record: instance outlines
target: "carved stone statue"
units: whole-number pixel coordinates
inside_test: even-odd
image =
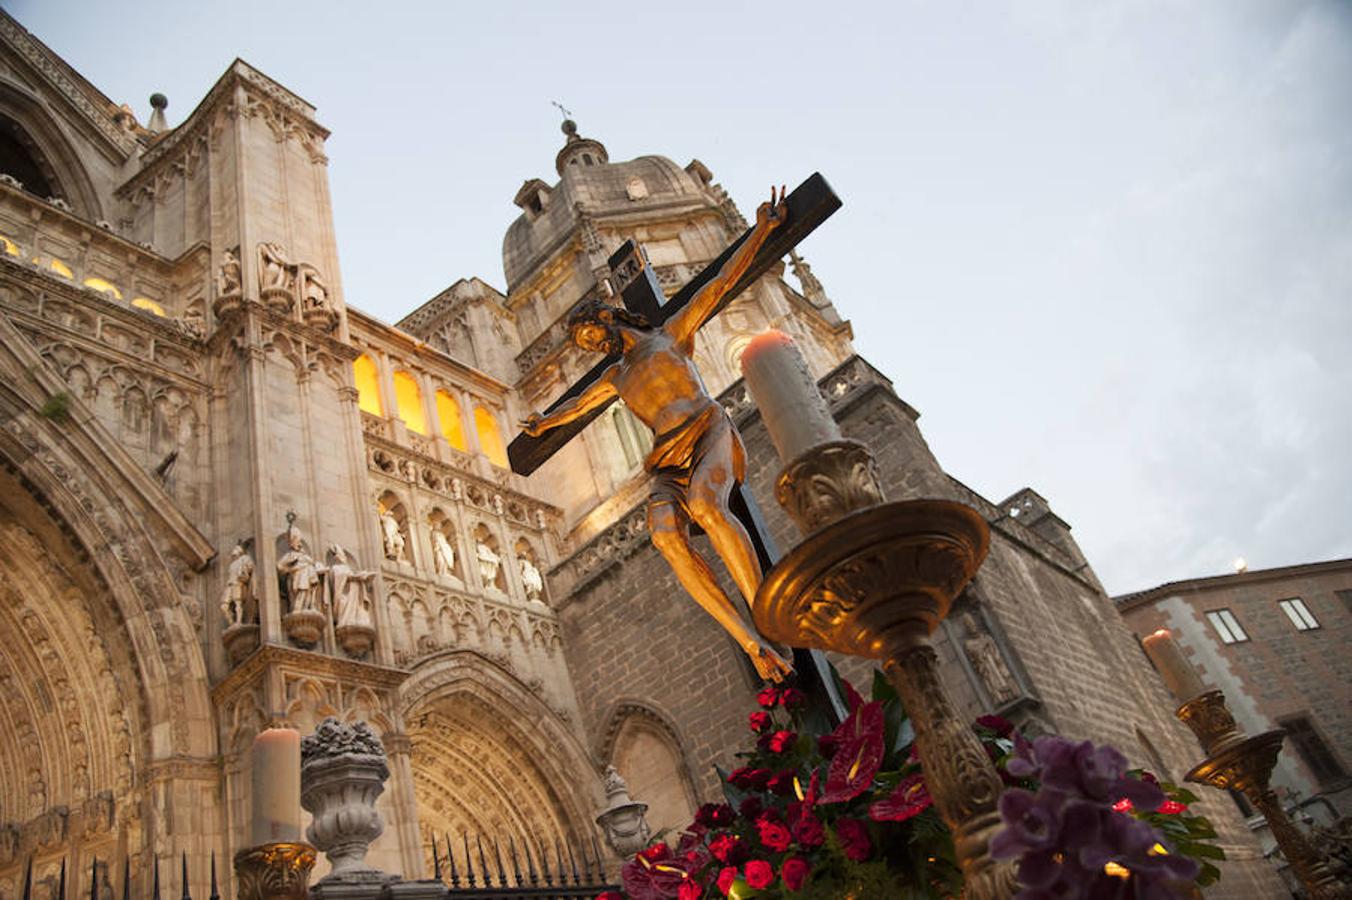
[[[217,292],[220,297],[240,295],[242,286],[242,279],[240,262],[234,250],[225,249],[217,278]]]
[[[519,557],[519,567],[524,591],[528,599],[532,601],[540,601],[544,586],[542,574],[533,561],[524,554]]]
[[[481,579],[485,588],[495,586],[501,561],[499,554],[482,538],[477,538],[476,543],[476,557],[478,561]]]
[[[298,268],[298,277],[301,283],[301,293],[303,310],[307,313],[313,310],[331,310],[327,286],[321,278],[317,269],[310,265],[302,263]]]
[[[455,575],[455,550],[442,530],[438,528],[432,528],[432,534],[433,556],[435,569],[438,574],[447,575]]]
[[[350,555],[339,545],[333,544],[330,549],[333,559],[328,568],[335,623],[337,627],[358,626],[370,627],[372,623],[370,611],[371,605],[369,590],[376,573],[372,571],[360,571],[352,567]]]
[[[288,258],[280,245],[272,242],[261,242],[258,247],[260,289],[264,292],[272,290],[281,290],[289,293],[291,289],[291,272],[294,266]]]
[[[400,562],[406,562],[405,547],[406,543],[398,522],[391,510],[381,508],[379,515],[384,547],[385,558]]]
[[[991,636],[979,627],[975,616],[968,611],[960,615],[960,623],[966,634],[963,643],[963,648],[973,668],[997,706],[1014,699],[1019,695],[1019,688],[1007,666],[997,644]]]
[[[303,536],[300,530],[293,525],[288,528],[287,539],[289,551],[278,560],[277,568],[287,579],[287,590],[292,613],[301,612],[323,611],[322,578],[325,568],[314,559],[304,547]]]
[[[762,678],[779,681],[792,669],[789,663],[768,646],[743,617],[720,586],[710,566],[690,540],[691,521],[701,526],[747,602],[752,603],[763,576],[749,533],[729,507],[731,491],[745,476],[745,449],[728,414],[708,392],[693,361],[696,333],[751,264],[771,233],[788,218],[788,205],[772,191],[771,201],[760,205],[754,230],[682,308],[659,326],[645,317],[594,298],[582,304],[568,319],[571,341],[582,350],[606,354],[614,360],[580,392],[544,416],[534,412],[520,424],[527,435],[536,436],[582,417],[617,398],[657,437],[644,465],[654,478],[647,509],[649,536],[688,593],[732,636],[752,660]]]
[[[242,543],[237,543],[231,552],[226,584],[221,595],[220,607],[226,619],[227,627],[251,623],[256,613],[252,584],[255,565],[253,560],[247,553]]]

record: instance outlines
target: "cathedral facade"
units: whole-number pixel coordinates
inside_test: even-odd
[[[338,265],[322,127],[306,100],[237,59],[183,122],[170,130],[158,110],[145,127],[0,11],[0,897],[12,897],[30,856],[39,882],[52,879],[63,858],[79,872],[97,860],[129,860],[134,884],[185,853],[194,886],[204,888],[211,859],[227,860],[249,840],[249,746],[259,730],[280,722],[307,732],[326,716],[369,722],[383,740],[392,774],[379,806],[387,827],[367,860],[411,879],[430,874],[431,837],[483,834],[541,847],[559,838],[600,843],[606,767],[615,766],[656,831],[679,828],[719,790],[713,768],[742,746],[758,682],[739,648],[686,596],[645,536],[643,460],[652,436],[618,404],[528,479],[509,470],[505,447],[522,417],[545,406],[596,362],[565,340],[568,311],[602,290],[611,253],[629,238],[643,245],[663,289],[673,292],[747,227],[743,216],[699,160],[682,166],[658,155],[612,162],[605,146],[566,122],[553,178],[524,181],[503,246],[504,289],[465,277],[391,326],[348,304]],[[846,435],[873,446],[891,498],[944,497],[974,505],[992,525],[991,556],[936,638],[949,683],[966,714],[1000,712],[1032,731],[1053,731],[1115,744],[1137,763],[1178,781],[1201,755],[1063,522],[1031,488],[991,503],[945,473],[918,432],[917,415],[852,348],[850,327],[806,262],[794,254],[724,310],[698,337],[696,358],[708,386],[742,429],[750,456],[749,482],[781,547],[795,538],[771,499],[778,462],[739,377],[739,354],[755,334],[776,327],[796,338]],[[1235,808],[1219,794],[1203,801],[1231,858],[1217,896],[1268,896],[1277,883]],[[849,675],[868,677],[859,661],[839,661]]]

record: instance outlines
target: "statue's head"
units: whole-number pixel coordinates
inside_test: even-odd
[[[303,537],[301,531],[293,525],[288,528],[287,537],[288,545],[291,550],[298,551],[302,549],[303,545]]]
[[[653,327],[644,316],[607,303],[599,298],[592,297],[580,304],[569,316],[568,325],[571,338],[579,348],[593,352],[618,353],[623,349],[619,331],[620,324],[639,330],[649,330]]]
[[[242,544],[236,544],[230,553],[230,557],[232,561],[241,557],[245,552]]]

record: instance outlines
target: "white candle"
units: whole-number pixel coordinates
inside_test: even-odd
[[[1154,664],[1166,686],[1181,703],[1185,703],[1207,690],[1196,670],[1184,655],[1181,649],[1168,630],[1160,629],[1143,639],[1142,644],[1148,656]]]
[[[830,441],[841,440],[841,434],[801,352],[790,336],[776,329],[757,335],[741,355],[741,366],[746,382],[782,462],[786,465],[812,447]]]
[[[251,846],[277,842],[298,842],[300,838],[301,809],[300,804],[300,733],[290,728],[271,728],[263,731],[255,738],[252,749],[252,805]]]

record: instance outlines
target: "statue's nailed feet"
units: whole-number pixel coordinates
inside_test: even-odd
[[[793,673],[792,665],[772,649],[768,647],[753,643],[747,649],[759,676],[764,680],[776,683],[781,682],[784,678]]]

